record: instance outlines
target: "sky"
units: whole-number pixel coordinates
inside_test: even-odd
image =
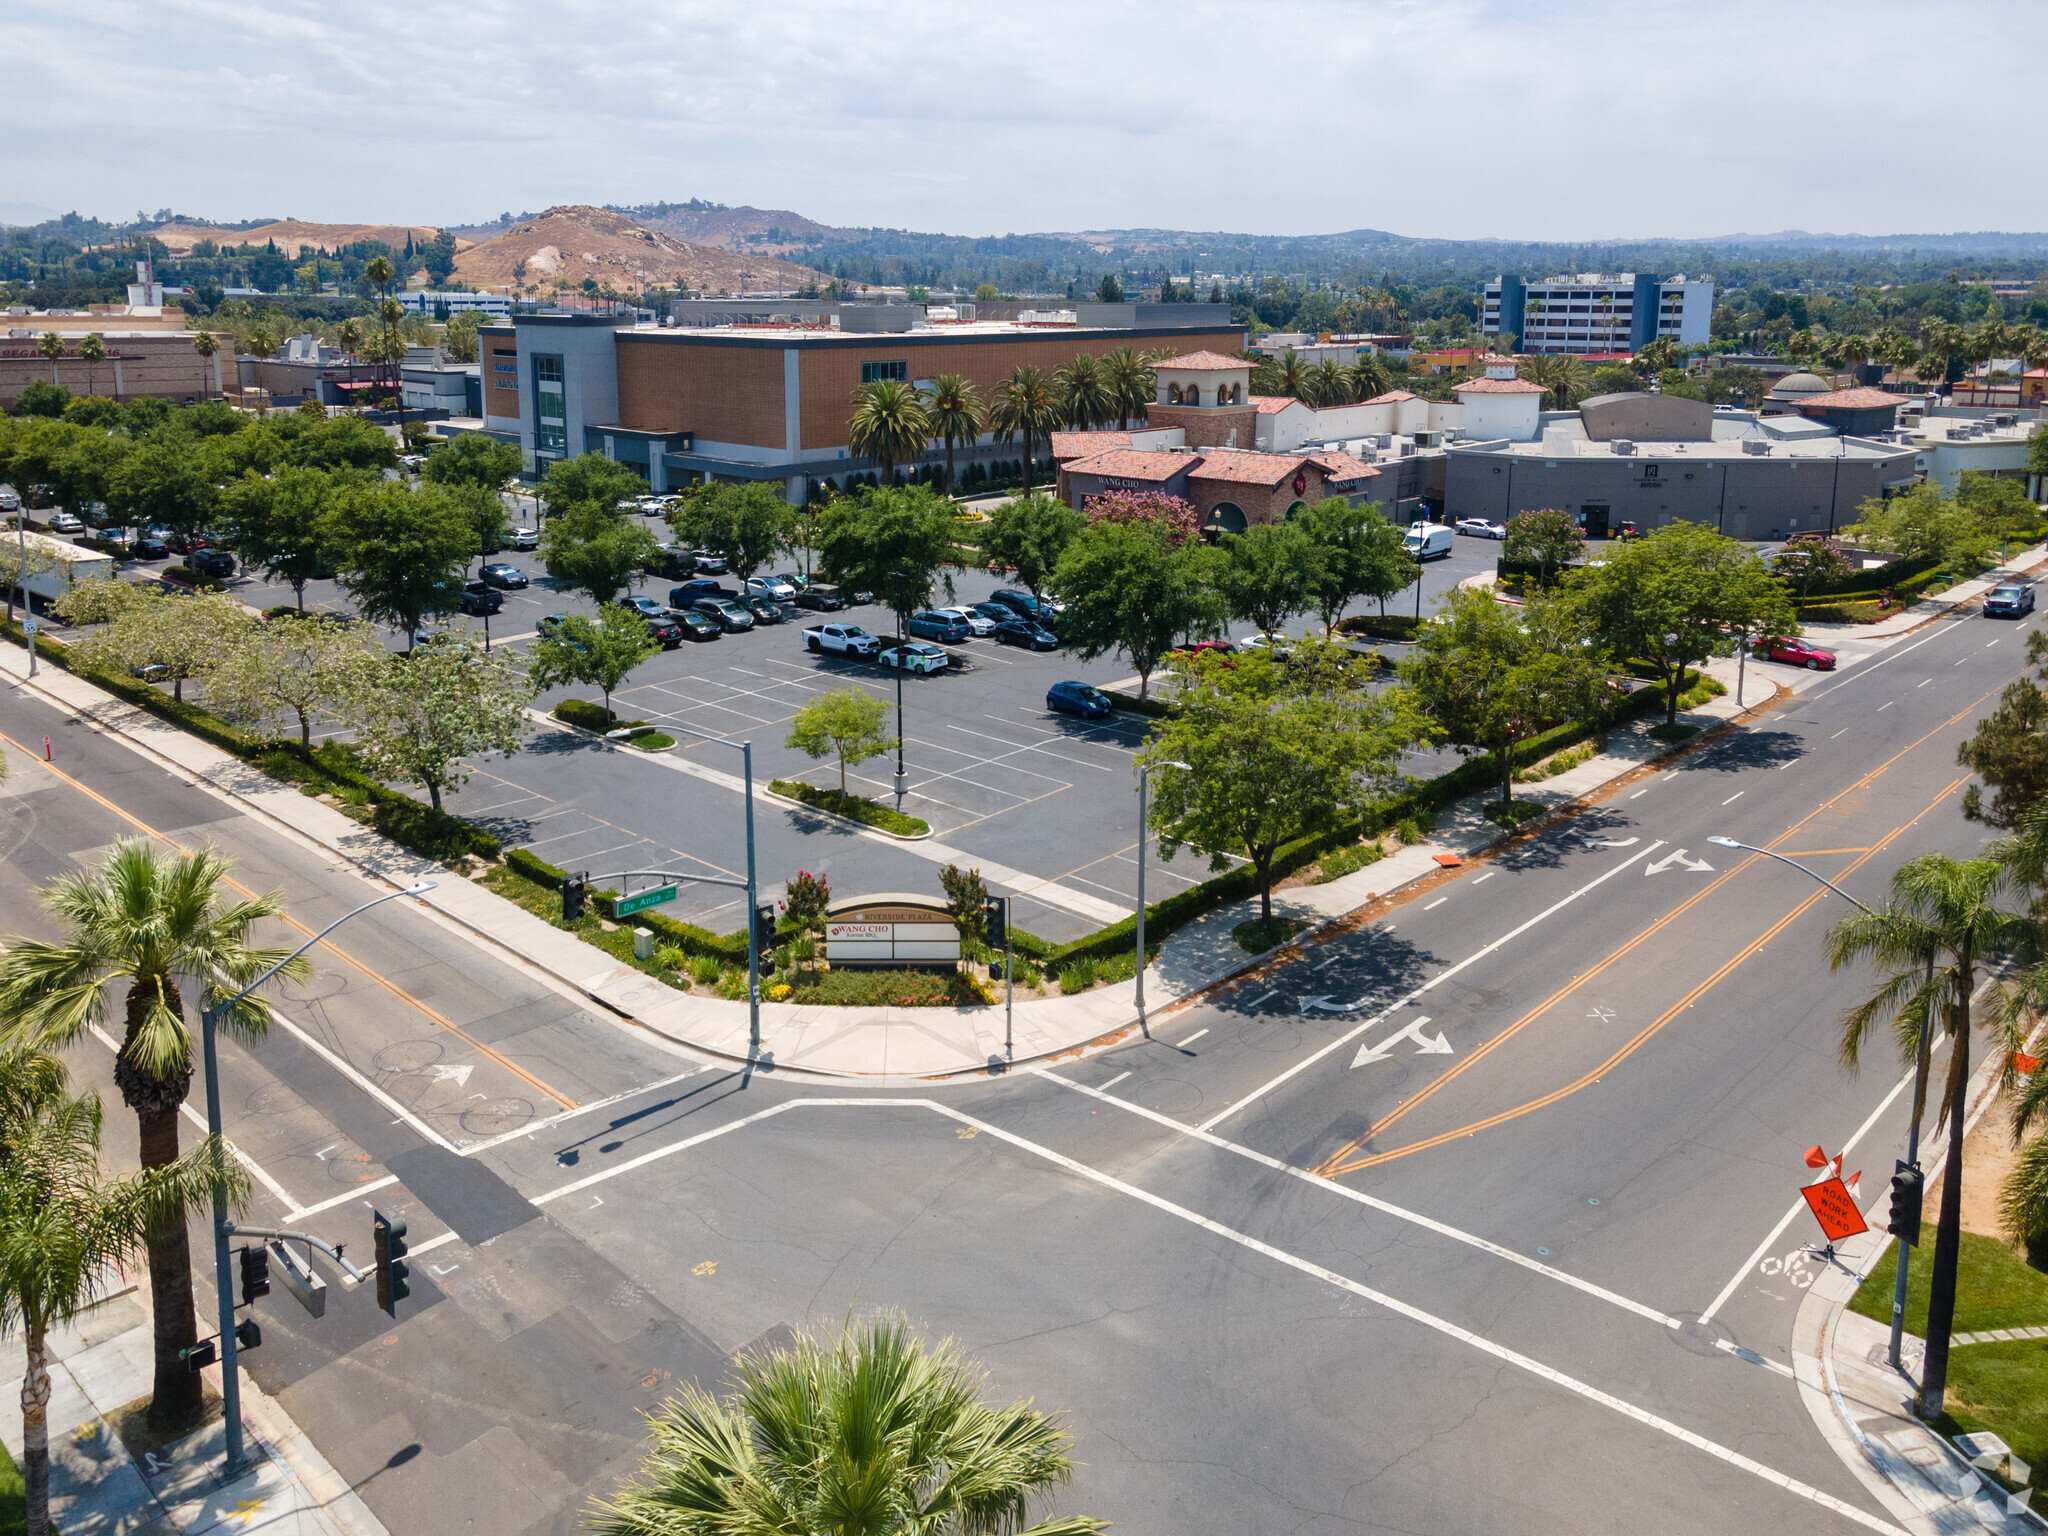
[[[823,222],[975,235],[1145,227],[1304,235],[1367,227],[1432,237],[1585,240],[1800,230],[1871,234],[2048,228],[2048,159],[2031,140],[2048,7],[2039,0],[1688,0],[1173,0],[1038,0],[1031,7],[928,1],[503,0],[454,6],[438,0],[10,0],[0,8],[0,56],[10,61],[0,220],[73,210],[121,220],[164,207],[207,218],[458,224],[565,203],[715,202],[792,210]]]

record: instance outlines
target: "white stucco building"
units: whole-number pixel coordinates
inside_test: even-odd
[[[1485,376],[1455,386],[1461,409],[1460,436],[1469,441],[1505,440],[1515,442],[1535,442],[1541,435],[1541,405],[1547,392],[1542,386],[1516,377],[1515,363],[1510,359],[1487,363]]]

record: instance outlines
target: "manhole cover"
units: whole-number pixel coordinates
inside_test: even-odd
[[[379,1050],[373,1058],[374,1068],[381,1073],[399,1074],[419,1071],[439,1060],[444,1053],[444,1043],[429,1038],[396,1043]]]
[[[534,1117],[534,1107],[528,1102],[514,1097],[481,1103],[461,1114],[460,1123],[466,1131],[479,1136],[500,1134],[521,1127]]]
[[[1288,1052],[1300,1047],[1304,1035],[1298,1024],[1282,1019],[1248,1029],[1239,1035],[1241,1043],[1253,1049],[1270,1052]]]
[[[1169,1114],[1185,1113],[1201,1103],[1203,1094],[1192,1082],[1176,1079],[1162,1079],[1149,1084],[1136,1098],[1158,1112]]]

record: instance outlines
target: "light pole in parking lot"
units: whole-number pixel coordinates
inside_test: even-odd
[[[1153,764],[1138,763],[1140,827],[1138,850],[1137,906],[1135,920],[1135,1005],[1141,1028],[1145,1025],[1144,973],[1146,968],[1145,929],[1145,849],[1148,836],[1148,788],[1150,772],[1155,768],[1170,767],[1193,772],[1191,766],[1176,759]]]
[[[892,589],[889,596],[895,620],[896,640],[894,651],[898,757],[894,779],[894,793],[897,813],[902,814],[907,790],[907,777],[903,723],[903,678],[906,667],[904,625],[904,616],[899,593]],[[903,572],[890,571],[891,581],[909,579]]]

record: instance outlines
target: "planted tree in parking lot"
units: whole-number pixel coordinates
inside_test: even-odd
[[[540,481],[539,497],[546,516],[550,518],[568,513],[572,508],[588,505],[616,511],[620,503],[646,493],[646,484],[637,474],[601,454],[587,453],[574,458],[560,460],[550,465]]]
[[[549,518],[541,534],[541,550],[547,574],[570,588],[586,593],[597,607],[613,604],[648,570],[662,568],[660,544],[638,519],[630,518],[618,510],[585,501]]]
[[[1449,594],[1432,623],[1420,627],[1411,654],[1401,663],[1401,677],[1420,705],[1462,755],[1489,751],[1496,759],[1503,807],[1512,802],[1513,755],[1516,744],[1567,721],[1587,718],[1599,705],[1603,673],[1589,647],[1581,615],[1559,599],[1537,596],[1519,610],[1502,605],[1487,592],[1462,587]]]
[[[1004,502],[990,512],[983,539],[983,550],[992,566],[999,565],[1012,570],[1015,580],[1039,599],[1066,549],[1086,525],[1086,519],[1067,505],[1045,496],[1023,496]]]
[[[1502,559],[1515,563],[1532,563],[1539,566],[1539,582],[1549,587],[1558,572],[1582,557],[1585,545],[1584,532],[1573,515],[1562,509],[1543,509],[1516,514],[1506,525],[1507,535],[1502,548]]]
[[[304,612],[306,583],[336,569],[330,543],[330,517],[352,482],[327,471],[283,466],[267,477],[249,472],[230,484],[222,495],[219,522],[226,543],[244,562],[292,588],[299,611]]]
[[[1382,603],[1414,582],[1420,568],[1406,550],[1403,532],[1386,521],[1376,502],[1355,505],[1341,497],[1330,497],[1305,509],[1296,521],[1318,551],[1320,572],[1313,589],[1313,601],[1328,638],[1349,604],[1357,598],[1376,598]]]
[[[661,649],[645,618],[635,610],[620,605],[603,608],[597,620],[570,614],[534,644],[528,678],[536,693],[571,681],[599,688],[603,693],[607,724],[614,724],[609,698],[637,666]]]
[[[1224,558],[1216,574],[1229,615],[1252,623],[1268,638],[1285,627],[1288,617],[1311,607],[1324,573],[1324,553],[1297,522],[1256,524],[1244,533],[1225,535],[1222,544]]]
[[[464,758],[488,751],[516,753],[527,728],[525,707],[532,695],[526,679],[502,655],[487,653],[460,632],[442,631],[403,657],[391,657],[380,667],[374,680],[351,701],[350,717],[358,732],[356,746],[379,774],[425,787],[435,810],[442,810],[441,791],[465,783],[469,775],[458,766]]]
[[[889,489],[871,489],[860,496],[834,501],[820,518],[819,553],[822,566],[845,588],[873,592],[896,615],[899,637],[908,614],[930,605],[936,587],[952,598],[953,585],[949,567],[954,564],[952,503],[922,485]]]
[[[821,694],[801,707],[793,717],[785,745],[819,760],[831,755],[838,759],[841,797],[847,797],[846,769],[894,749],[897,741],[885,734],[886,708],[883,701],[861,687],[853,686]]]
[[[348,469],[380,472],[397,466],[398,446],[391,436],[376,425],[355,416],[302,417],[295,413],[275,418],[266,427],[277,436],[279,461],[305,468]]]
[[[325,623],[311,618],[286,616],[256,623],[206,678],[208,704],[231,717],[263,724],[290,718],[297,726],[302,747],[311,748],[311,725],[317,716],[345,717],[361,692],[376,682],[387,655],[370,625]]]
[[[159,526],[187,536],[209,524],[220,506],[220,494],[206,456],[191,452],[188,444],[175,439],[151,439],[140,444],[120,458],[118,465],[107,477],[104,489],[107,506],[121,524],[133,526]]]
[[[1262,919],[1270,921],[1274,859],[1289,841],[1332,830],[1350,807],[1397,787],[1402,752],[1431,734],[1431,726],[1402,687],[1375,693],[1365,686],[1348,651],[1307,639],[1286,664],[1256,651],[1226,659],[1205,653],[1170,660],[1177,712],[1160,722],[1138,763],[1152,773],[1151,820],[1165,858],[1187,845],[1210,852],[1211,869],[1225,868],[1232,853],[1249,860],[1258,881]]]
[[[795,534],[796,511],[777,488],[758,483],[739,485],[720,483],[690,494],[670,513],[669,522],[679,537],[694,547],[715,552],[742,583],[772,561],[778,552],[790,547]]]
[[[1565,574],[1567,600],[1577,607],[1600,647],[1617,658],[1639,660],[1653,667],[1666,688],[1667,723],[1674,722],[1686,672],[1711,657],[1731,655],[1743,635],[1770,632],[1793,635],[1797,629],[1790,595],[1747,547],[1704,526],[1678,521],[1610,549],[1604,563]]]
[[[1225,613],[1212,578],[1221,555],[1198,543],[1173,543],[1170,529],[1162,523],[1099,521],[1085,528],[1067,549],[1053,578],[1053,588],[1068,605],[1061,619],[1061,639],[1085,660],[1122,650],[1128,654],[1141,679],[1140,698],[1148,695],[1150,678],[1162,658],[1183,638],[1219,633]]]
[[[422,478],[432,483],[473,485],[497,494],[522,471],[522,455],[517,444],[503,442],[479,432],[461,432],[432,446],[421,472]]]
[[[240,645],[255,622],[240,602],[210,594],[170,596],[159,588],[107,581],[81,583],[58,604],[58,611],[71,623],[100,623],[105,626],[75,642],[71,655],[85,669],[172,683],[174,697],[182,701],[185,681],[205,678]]]
[[[362,618],[404,631],[411,649],[426,618],[445,602],[447,590],[458,585],[474,548],[475,531],[466,505],[444,486],[378,482],[347,487],[332,511],[328,526],[340,570],[338,579]]]

